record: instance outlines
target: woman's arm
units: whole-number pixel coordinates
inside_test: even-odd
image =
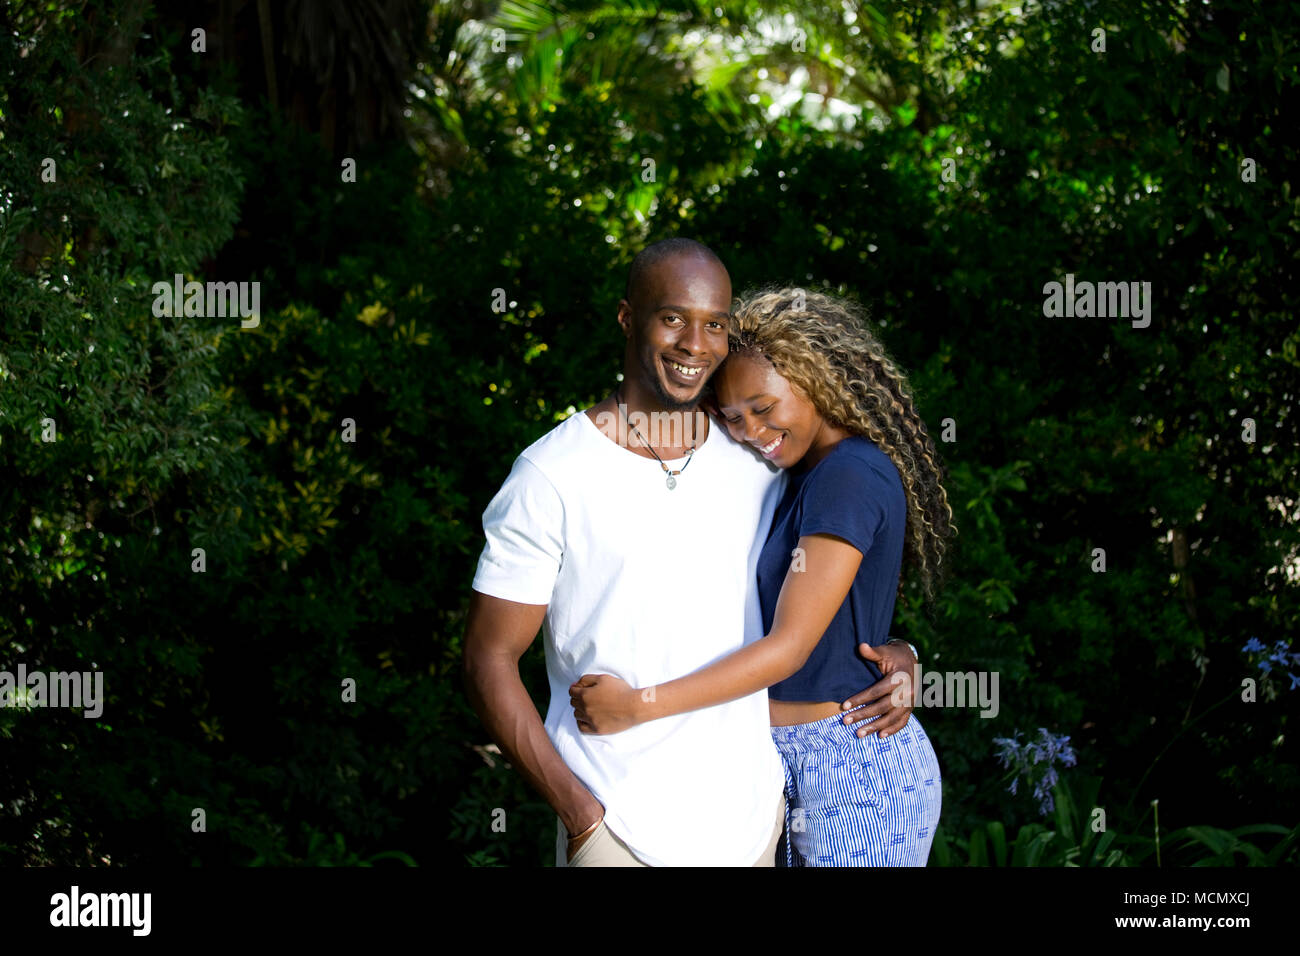
[[[608,675],[586,675],[569,688],[579,728],[585,733],[610,734],[647,721],[732,701],[747,696],[788,678],[803,666],[846,598],[862,559],[862,553],[843,539],[819,534],[801,537],[797,546],[804,552],[802,562],[793,562],[781,588],[770,634],[689,675],[642,691]]]

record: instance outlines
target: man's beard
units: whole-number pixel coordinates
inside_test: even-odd
[[[695,409],[703,392],[703,387],[694,399],[686,401],[680,401],[667,393],[660,378],[659,370],[647,362],[643,362],[643,368],[646,372],[654,395],[659,404],[669,411],[687,411]],[[659,361],[656,356],[655,362]]]

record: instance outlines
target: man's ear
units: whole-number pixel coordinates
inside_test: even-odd
[[[633,319],[633,314],[631,306],[627,299],[621,299],[619,303],[617,318],[625,337],[630,336]]]

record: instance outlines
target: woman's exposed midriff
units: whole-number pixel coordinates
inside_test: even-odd
[[[815,722],[842,712],[841,702],[836,701],[822,702],[799,702],[781,701],[769,699],[770,726],[790,726]]]

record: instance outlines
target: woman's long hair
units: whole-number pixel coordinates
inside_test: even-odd
[[[907,505],[904,566],[915,569],[927,599],[932,598],[941,573],[948,539],[954,532],[951,509],[942,483],[944,473],[936,448],[915,408],[908,381],[865,325],[863,309],[849,300],[794,288],[756,293],[744,298],[734,315],[730,332],[731,353],[765,356],[789,383],[811,401],[820,416],[833,425],[872,441],[892,460],[901,478]]]

